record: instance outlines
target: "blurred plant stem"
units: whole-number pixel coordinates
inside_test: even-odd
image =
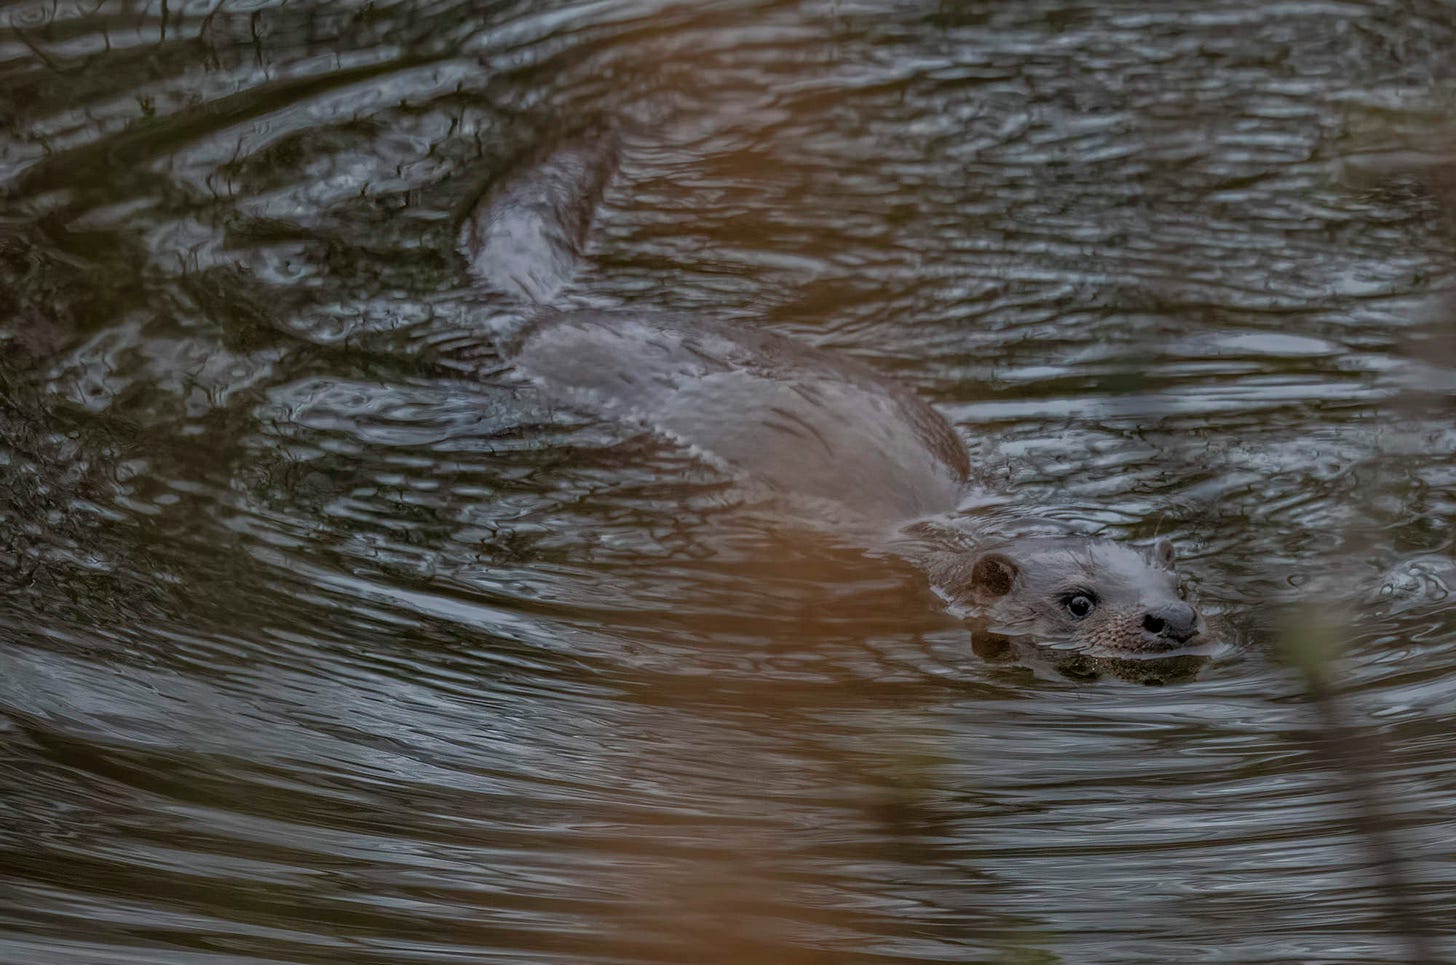
[[[1344,784],[1344,799],[1349,803],[1351,825],[1364,843],[1385,899],[1385,917],[1391,934],[1402,944],[1406,961],[1426,965],[1446,961],[1438,953],[1417,892],[1408,852],[1404,852],[1383,780],[1381,761],[1388,759],[1388,750],[1376,731],[1360,723],[1336,683],[1338,658],[1344,647],[1344,631],[1325,614],[1305,606],[1282,634],[1282,651],[1287,664],[1300,673],[1319,728],[1312,741]]]

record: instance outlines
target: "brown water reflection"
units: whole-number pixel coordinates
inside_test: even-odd
[[[1339,680],[1347,710],[1388,748],[1381,785],[1438,949],[1448,954],[1455,638],[1449,603],[1456,469],[1445,181],[1453,20],[1439,5],[1412,2],[1148,3],[279,4],[11,4],[0,18],[0,960],[22,962],[1067,961],[1366,962],[1398,959],[1380,884],[1300,684],[1271,654],[1273,609],[1335,599],[1354,615]],[[1238,644],[1196,681],[1156,689],[981,660],[911,571],[804,528],[659,439],[548,405],[490,377],[489,312],[468,295],[451,243],[455,214],[486,178],[558,126],[603,114],[628,121],[624,160],[572,299],[692,312],[787,333],[867,359],[943,405],[971,441],[978,469],[1007,499],[1137,539],[1168,536]]]

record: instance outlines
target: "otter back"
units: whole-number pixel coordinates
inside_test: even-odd
[[[951,511],[968,472],[967,450],[944,418],[910,392],[860,364],[771,333],[740,331],[710,321],[647,313],[591,311],[553,314],[537,319],[512,346],[516,367],[551,392],[567,390],[573,400],[591,409],[637,420],[781,492],[835,501],[862,514],[889,521]]]

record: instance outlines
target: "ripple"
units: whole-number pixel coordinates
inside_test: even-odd
[[[25,962],[450,961],[1395,961],[1404,955],[1345,774],[1276,639],[1338,613],[1337,697],[1381,767],[1356,776],[1389,810],[1414,897],[1441,943],[1456,874],[1447,852],[1455,633],[1451,617],[1453,485],[1447,163],[1449,18],[1419,3],[957,4],[734,2],[642,3],[14,6],[0,41],[0,685],[0,958]],[[450,241],[461,206],[543,136],[600,116],[622,119],[624,156],[568,301],[698,313],[791,334],[891,372],[940,405],[969,439],[989,514],[1033,509],[1126,539],[1172,538],[1195,591],[1230,639],[1198,680],[1157,688],[978,658],[920,580],[659,439],[558,406],[511,375],[488,344],[509,318],[470,291]]]

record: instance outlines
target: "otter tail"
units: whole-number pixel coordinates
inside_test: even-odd
[[[586,238],[605,188],[618,166],[621,141],[614,126],[598,123],[552,140],[513,163],[478,194],[464,216],[457,237],[457,246],[468,262],[470,274],[478,284],[538,308],[550,304],[573,277],[582,261]]]

